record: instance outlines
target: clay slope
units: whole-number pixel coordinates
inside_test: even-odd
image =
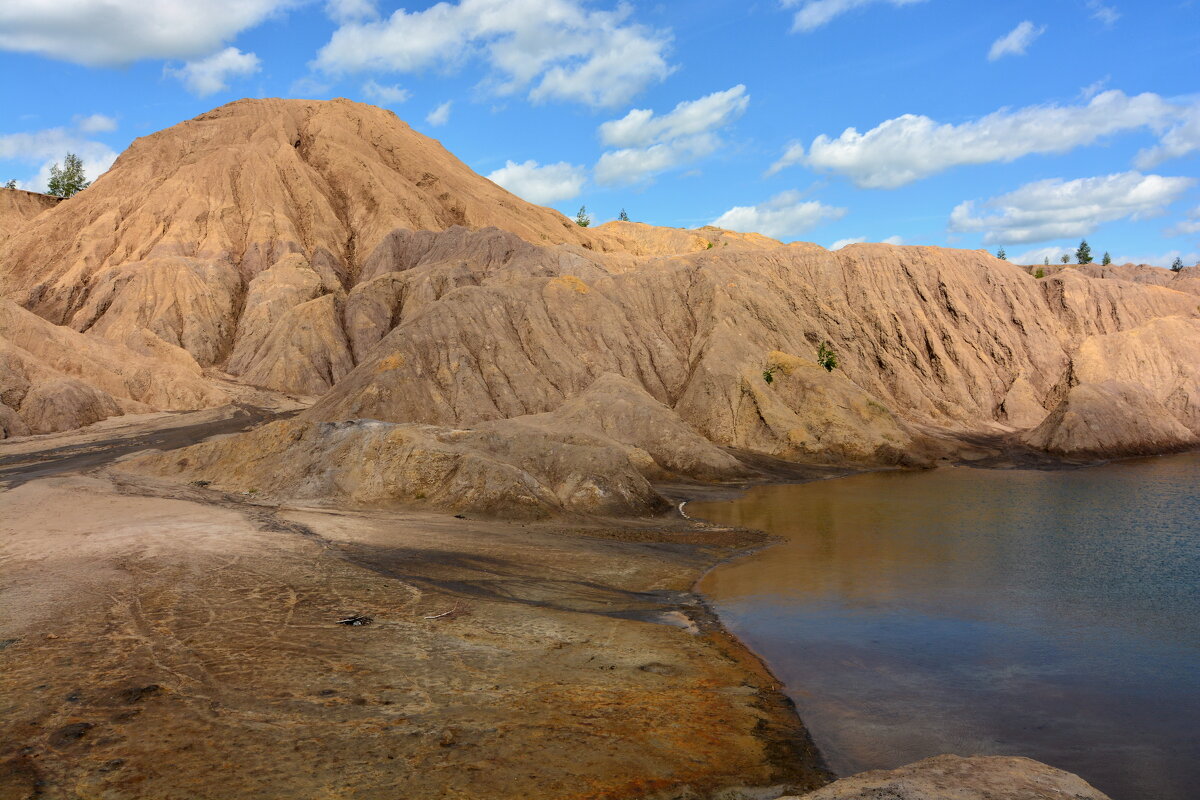
[[[188,368],[217,367],[255,386],[322,397],[305,417],[313,423],[360,418],[459,429],[523,417],[525,434],[612,374],[623,394],[642,393],[671,417],[665,428],[691,431],[707,443],[790,459],[883,464],[925,463],[952,450],[955,435],[1011,435],[1047,424],[1061,433],[1026,439],[1059,452],[1100,452],[1114,443],[1083,443],[1081,426],[1052,423],[1051,414],[1068,409],[1075,386],[1109,379],[1081,379],[1090,341],[1136,331],[1160,319],[1196,320],[1199,311],[1188,277],[1140,269],[1060,270],[1043,279],[980,251],[856,244],[836,252],[710,228],[686,231],[619,222],[584,231],[556,212],[527,204],[483,179],[384,110],[348,102],[257,100],[236,102],[135,143],[91,189],[34,218],[0,247],[0,286],[7,295],[54,323]],[[1180,359],[1200,360],[1189,337],[1179,350],[1150,349],[1151,368],[1113,380],[1144,390],[1156,406],[1110,394],[1074,400],[1075,409],[1107,407],[1123,419],[1150,412],[1153,422],[1129,421],[1126,439],[1159,448],[1185,412],[1169,369]],[[573,425],[609,437],[618,429],[592,405],[576,413]],[[697,452],[694,440],[677,453],[660,444],[654,463],[672,472]],[[837,353],[841,366],[829,373],[813,360],[823,341]],[[735,468],[708,454],[713,476]]]
[[[50,323],[0,298],[0,437],[54,432],[76,428],[119,414],[141,411],[195,409],[228,403],[227,396],[204,379],[198,366],[182,353],[173,355],[160,349],[147,356],[124,345],[90,337]]]
[[[53,207],[59,202],[59,198],[47,195],[15,189],[0,189],[0,244],[26,225],[29,221],[45,211]]]
[[[550,413],[484,423],[471,429],[359,420],[336,423],[293,421],[272,423],[247,434],[219,438],[180,450],[147,456],[123,465],[123,469],[190,481],[201,481],[222,490],[249,492],[274,499],[335,502],[362,506],[429,505],[445,511],[466,511],[506,517],[538,517],[557,514],[643,515],[664,510],[669,505],[652,489],[648,480],[684,477],[708,481],[749,476],[739,461],[691,430],[676,415],[626,379],[610,374],[601,376],[589,390]]]
[[[1195,317],[1195,297],[1162,287],[1067,274],[1039,281],[1018,268],[979,252],[880,245],[856,245],[837,252],[802,244],[760,250],[715,248],[682,255],[642,258],[632,267],[601,254],[556,254],[537,247],[515,259],[500,258],[502,233],[453,233],[473,258],[377,275],[352,291],[353,314],[373,321],[350,326],[376,336],[390,324],[393,330],[372,347],[366,339],[357,346],[358,365],[307,414],[312,420],[360,417],[459,426],[549,411],[584,390],[603,372],[618,373],[643,388],[712,442],[788,458],[897,463],[932,451],[913,425],[965,431],[997,431],[1038,425],[1068,390],[1074,354],[1086,338],[1134,328],[1162,316]],[[830,373],[815,365],[815,350],[826,340],[839,355],[842,368]]]

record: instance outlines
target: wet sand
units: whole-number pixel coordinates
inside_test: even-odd
[[[663,797],[730,797],[771,796],[818,786],[830,778],[780,686],[759,660],[726,632],[691,588],[712,564],[765,543],[764,535],[681,520],[520,524],[419,513],[271,507],[244,497],[109,474],[102,463],[128,450],[131,439],[165,445],[154,429],[162,420],[87,442],[50,441],[41,452],[27,440],[0,447],[6,489],[0,494],[0,798],[92,798]],[[371,625],[346,626],[337,621],[353,615],[371,617]]]

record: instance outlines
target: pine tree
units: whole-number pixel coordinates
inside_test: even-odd
[[[1007,255],[1005,249],[1001,246],[996,253],[996,258],[1003,260],[1007,260]]]
[[[68,198],[89,186],[90,182],[86,180],[81,159],[73,153],[68,153],[64,159],[64,165],[60,168],[57,162],[52,166],[49,183],[49,194],[64,198]]]
[[[575,221],[578,226],[587,228],[590,224],[591,220],[586,211],[586,206],[581,206],[576,216]]]
[[[627,222],[630,221],[626,209],[622,208],[618,217],[618,220]]]
[[[1090,247],[1084,238],[1081,242],[1075,254],[1078,264],[1087,264],[1093,262]]]
[[[1044,259],[1044,265],[1048,266],[1050,263],[1048,256],[1047,255]]]
[[[1112,260],[1110,255],[1107,251],[1103,254],[1102,261],[1102,265],[1106,266],[1111,264]]]
[[[11,179],[5,183],[4,186],[5,189],[17,189],[16,179]]]
[[[1183,268],[1183,263],[1181,257],[1176,257],[1173,262],[1170,268],[1173,272],[1180,272]]]

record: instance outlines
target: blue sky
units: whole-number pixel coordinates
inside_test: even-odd
[[[0,180],[14,178],[25,188],[42,189],[51,162],[71,149],[96,173],[134,139],[244,96],[345,97],[383,105],[510,190],[572,216],[582,203],[599,223],[626,209],[633,220],[690,228],[708,223],[833,246],[853,239],[996,249],[1032,264],[1074,249],[1081,237],[1119,261],[1200,261],[1200,0],[1008,0],[777,0],[617,3],[606,0],[450,0],[439,4],[301,0],[0,0]]]

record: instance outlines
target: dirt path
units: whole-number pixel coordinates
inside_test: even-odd
[[[147,415],[136,422],[126,422],[116,431],[119,435],[105,436],[106,427],[97,426],[60,437],[26,437],[18,441],[0,443],[0,485],[11,489],[27,481],[64,473],[85,470],[109,463],[127,454],[148,449],[168,450],[188,446],[211,436],[245,430],[270,420],[289,417],[297,413],[295,409],[281,411],[244,405],[237,405],[214,412],[191,412]],[[39,440],[47,440],[42,448],[34,449]]]

